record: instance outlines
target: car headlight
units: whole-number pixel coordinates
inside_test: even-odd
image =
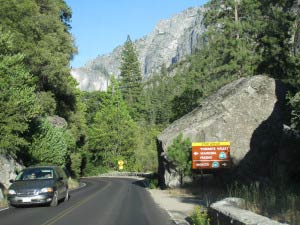
[[[16,191],[12,189],[9,189],[8,192],[9,195],[15,195],[16,193]]]
[[[53,188],[49,187],[45,187],[47,188],[42,188],[40,192],[41,193],[52,193],[53,192]]]

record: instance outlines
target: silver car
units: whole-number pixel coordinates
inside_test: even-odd
[[[15,180],[11,180],[12,184],[8,190],[8,200],[10,205],[15,207],[24,205],[43,204],[47,204],[51,206],[57,206],[60,199],[64,199],[65,202],[69,199],[68,178],[64,170],[57,166],[42,166],[38,167],[33,167],[27,168],[21,171],[18,175]]]

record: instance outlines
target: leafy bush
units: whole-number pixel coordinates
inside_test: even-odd
[[[95,161],[93,157],[95,156],[92,153],[86,152],[82,155],[82,172],[83,176],[97,176],[97,175],[105,173],[109,171],[109,170],[98,163],[98,161]]]
[[[40,106],[41,108],[41,115],[45,116],[46,115],[54,115],[55,113],[56,107],[57,107],[54,94],[50,92],[38,92],[37,94],[37,98]]]
[[[148,183],[148,187],[151,189],[156,189],[158,186],[158,180],[155,178],[150,178],[152,179],[147,179]]]
[[[73,174],[75,178],[79,178],[80,177],[81,169],[82,157],[80,153],[73,153],[70,155],[71,161],[71,169]]]
[[[46,120],[43,120],[36,135],[34,136],[33,141],[31,147],[29,151],[35,163],[41,163],[57,165],[64,166],[66,165],[67,158],[69,151],[71,141],[72,137],[68,133],[67,128],[56,128],[50,124],[50,122]]]
[[[24,60],[24,55],[15,53],[13,49],[14,44],[13,41],[14,37],[9,33],[3,32],[0,26],[0,125],[0,153],[5,154],[9,154],[15,158],[21,148],[25,147],[28,143],[24,137],[24,133],[28,131],[30,121],[37,116],[39,112],[39,107],[36,100],[34,80],[26,68],[23,62]]]
[[[293,96],[288,96],[289,100],[289,103],[292,109],[291,115],[292,117],[292,122],[291,120],[292,126],[292,127],[298,129],[296,130],[300,130],[300,92],[298,92],[292,97]]]
[[[191,172],[191,143],[190,139],[183,139],[183,135],[179,133],[179,136],[173,140],[173,144],[169,147],[168,148],[168,159],[176,166],[176,170],[180,177],[180,184],[183,185],[183,178],[185,175],[189,175]]]
[[[135,171],[147,172],[151,171],[157,171],[158,166],[157,155],[156,142],[156,138],[159,133],[159,131],[153,126],[148,125],[144,123],[140,123],[137,127],[138,130],[137,133],[140,134],[138,139],[137,140],[137,146],[134,153],[135,155],[136,162],[135,163]]]
[[[207,210],[205,210],[201,207],[200,206],[196,206],[194,209],[194,210],[191,216],[192,224],[195,225],[210,225],[210,220],[206,211]]]

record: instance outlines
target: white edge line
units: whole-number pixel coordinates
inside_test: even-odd
[[[86,183],[80,183],[83,184],[78,187],[74,189],[70,190],[70,192],[80,189],[86,186]]]
[[[8,207],[6,208],[0,209],[0,212],[5,210],[10,209]]]

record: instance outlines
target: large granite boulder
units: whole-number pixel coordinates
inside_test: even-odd
[[[283,85],[271,78],[261,75],[248,78],[242,78],[227,85],[222,88],[214,94],[203,101],[200,106],[191,112],[173,123],[168,127],[158,136],[159,172],[160,184],[170,186],[177,186],[179,183],[174,173],[174,169],[168,161],[167,156],[167,149],[172,143],[172,142],[181,132],[185,138],[190,138],[192,142],[212,142],[227,141],[231,142],[231,155],[233,167],[238,169],[244,172],[242,174],[250,178],[253,176],[268,176],[270,172],[269,167],[273,158],[273,154],[277,153],[283,128],[284,101],[285,97],[285,89]]]
[[[58,128],[66,128],[68,124],[67,125],[67,121],[63,118],[56,115],[52,116],[49,116],[46,118],[50,123],[53,127]]]

